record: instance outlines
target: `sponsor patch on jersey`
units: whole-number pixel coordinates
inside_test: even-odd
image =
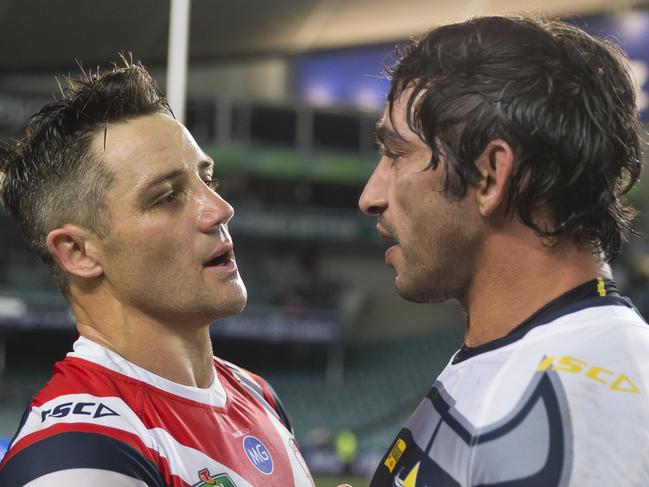
[[[623,373],[618,373],[605,368],[587,363],[587,362],[571,356],[556,356],[552,355],[545,356],[536,370],[542,372],[549,370],[565,373],[579,374],[594,382],[602,384],[610,390],[615,392],[632,393],[641,394],[640,390],[631,380],[628,376]]]
[[[216,475],[211,475],[208,469],[206,468],[199,471],[198,474],[200,481],[192,485],[192,487],[236,487],[236,486],[229,476],[225,473],[220,474]]]
[[[243,440],[243,447],[246,454],[253,465],[261,472],[266,475],[270,475],[273,471],[273,461],[270,452],[262,442],[257,438],[253,436],[246,436]]]
[[[388,469],[391,474],[397,463],[406,449],[406,444],[403,439],[399,438],[390,452],[384,463],[384,464]]]
[[[420,463],[419,461],[412,469],[407,472],[403,474],[403,479],[399,474],[395,479],[395,486],[402,487],[416,487],[418,471],[419,471]]]
[[[51,409],[41,411],[41,422],[44,422],[48,417],[59,418],[63,418],[69,415],[74,415],[91,416],[96,419],[108,416],[119,416],[119,414],[101,402],[80,402],[67,402],[60,404]]]

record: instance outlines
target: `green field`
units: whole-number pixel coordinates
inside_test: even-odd
[[[317,487],[335,487],[341,484],[349,484],[353,487],[367,487],[369,484],[369,479],[362,477],[343,477],[315,476],[315,482]]]

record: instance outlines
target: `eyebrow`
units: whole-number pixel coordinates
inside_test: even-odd
[[[209,156],[206,156],[205,159],[201,160],[198,165],[199,170],[208,169],[213,169],[215,163],[214,162]]]
[[[408,141],[400,134],[394,130],[388,127],[383,124],[383,119],[377,123],[376,128],[376,136],[378,140],[381,144],[396,145],[401,145],[408,144]]]
[[[169,180],[172,180],[182,175],[184,171],[179,168],[154,177],[150,180],[143,184],[142,189],[142,193],[146,192],[159,185]]]
[[[150,180],[143,184],[142,189],[142,193],[146,193],[157,186],[167,181],[175,179],[181,176],[184,172],[184,169],[178,168],[154,177]],[[201,170],[210,169],[214,167],[214,162],[211,158],[207,157],[198,163],[198,169]]]

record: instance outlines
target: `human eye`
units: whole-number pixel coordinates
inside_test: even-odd
[[[404,154],[400,152],[391,150],[384,146],[380,146],[380,153],[382,158],[387,158],[392,166],[396,164],[403,156]]]
[[[385,145],[383,141],[377,138],[375,142],[376,142],[377,147],[381,157],[386,157],[390,159],[395,160],[399,158],[401,154],[392,150]]]
[[[203,181],[211,190],[216,191],[220,186],[220,182],[217,178],[209,177],[205,177],[204,179],[203,177]]]
[[[396,160],[402,156],[403,155],[399,153],[385,149],[381,152],[384,157],[385,157]]]
[[[175,203],[178,199],[178,193],[173,190],[168,192],[163,195],[155,202],[155,206],[167,205],[171,205]]]
[[[187,195],[187,190],[181,186],[170,188],[154,200],[153,207],[172,207],[178,205],[181,201],[186,199]]]

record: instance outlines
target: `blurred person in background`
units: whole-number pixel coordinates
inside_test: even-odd
[[[248,295],[237,269],[228,226],[234,209],[218,195],[213,161],[200,149],[186,128],[177,122],[149,74],[140,64],[124,58],[124,65],[103,73],[88,73],[65,89],[60,100],[47,105],[31,119],[23,139],[3,146],[1,200],[18,223],[29,244],[45,262],[71,307],[80,336],[65,360],[56,364],[52,378],[31,401],[0,468],[0,485],[184,486],[189,485],[256,486],[313,486],[313,481],[298,449],[287,416],[270,386],[257,376],[213,356],[208,324],[243,310]]]
[[[564,23],[517,18],[486,17],[437,28],[413,43],[391,70],[391,88],[377,132],[382,155],[359,200],[364,213],[377,218],[378,233],[391,242],[384,259],[396,272],[395,286],[402,297],[413,302],[441,302],[455,297],[468,314],[464,342],[389,448],[376,471],[370,486],[491,485],[619,485],[632,486],[649,485],[649,329],[629,299],[619,295],[607,264],[614,259],[635,214],[622,197],[638,179],[640,171],[639,117],[626,58],[613,46]]]

